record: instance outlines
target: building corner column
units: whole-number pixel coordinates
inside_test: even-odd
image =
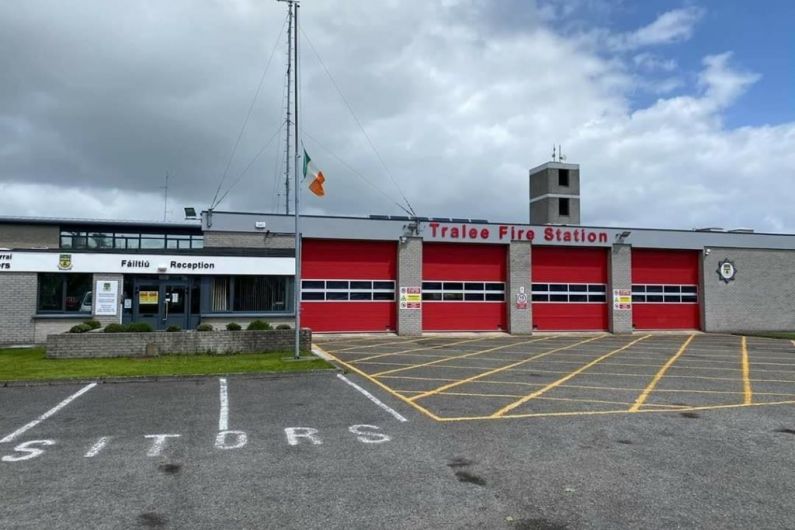
[[[422,247],[423,243],[420,237],[407,237],[404,242],[398,243],[397,298],[396,302],[397,324],[397,333],[401,336],[422,336],[422,304],[417,308],[402,307],[400,295],[404,289],[419,288],[421,293],[422,281]]]
[[[607,300],[608,308],[609,330],[615,334],[627,334],[633,332],[633,326],[632,309],[619,309],[615,308],[614,290],[618,289],[631,291],[632,286],[631,271],[631,246],[624,244],[614,244],[610,250],[609,255],[609,270]]]
[[[508,280],[507,293],[507,300],[508,332],[513,335],[532,335],[532,327],[531,267],[532,259],[532,247],[530,241],[512,241],[509,245],[507,259],[507,276]]]

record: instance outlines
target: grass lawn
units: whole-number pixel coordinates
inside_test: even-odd
[[[787,331],[777,331],[773,332],[756,332],[742,333],[742,335],[758,337],[780,339],[784,339],[795,340],[795,332]]]
[[[179,355],[140,359],[122,358],[96,359],[47,359],[44,355],[44,348],[15,348],[13,349],[0,349],[0,381],[72,379],[77,378],[81,379],[107,377],[205,375],[243,373],[276,372],[290,372],[328,369],[333,368],[330,364],[313,356],[305,360],[293,361],[284,358],[291,357],[291,353],[234,354],[228,355]]]

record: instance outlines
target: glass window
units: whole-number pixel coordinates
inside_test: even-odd
[[[385,290],[383,289],[394,290],[395,288],[395,282],[393,281],[374,281],[373,284],[373,288],[377,290]]]
[[[659,303],[663,302],[663,296],[661,295],[647,295],[647,302],[650,303]]]
[[[697,301],[697,296],[693,295],[682,295],[681,300],[684,303],[696,303]]]
[[[88,248],[93,249],[109,249],[113,248],[113,234],[97,233],[90,233],[87,238]]]
[[[422,295],[422,299],[426,301],[441,301],[443,295],[439,292],[423,292]]]
[[[302,292],[301,295],[302,300],[313,301],[321,301],[325,299],[325,294],[322,292]]]
[[[571,294],[569,297],[569,302],[576,302],[580,303],[589,301],[588,300],[588,296],[585,294]]]
[[[92,280],[92,274],[58,273],[39,273],[38,278],[38,291],[37,310],[41,312],[76,312],[90,313],[92,292],[91,288]]]
[[[482,293],[468,293],[470,292],[464,294],[464,300],[469,301],[483,301],[484,299],[484,294]]]
[[[684,293],[697,293],[697,286],[693,286],[683,285],[685,286],[681,286],[681,292]]]
[[[330,280],[326,282],[326,289],[343,289],[347,290],[349,288],[348,281]]]
[[[572,284],[569,288],[570,292],[587,292],[588,290],[588,285],[583,285]]]
[[[647,298],[643,295],[632,294],[632,302],[635,303],[645,303]]]
[[[191,247],[194,249],[202,249],[203,247],[203,236],[192,236],[191,241]]]
[[[320,281],[316,280],[306,280],[302,282],[302,289],[324,289],[325,286],[325,282],[321,280]]]
[[[350,300],[355,301],[367,301],[372,300],[372,292],[350,292]]]
[[[163,235],[144,234],[141,238],[140,249],[161,249],[165,248],[165,236]]]
[[[330,291],[326,293],[326,300],[335,301],[348,300],[349,292],[338,292]]]
[[[646,288],[646,292],[649,293],[662,293],[664,288],[660,285],[647,285]]]
[[[390,292],[380,292],[376,291],[374,292],[373,293],[373,300],[384,301],[390,301],[394,300],[394,291]]]
[[[550,301],[553,302],[567,302],[568,300],[568,295],[564,294],[554,294],[550,295]]]
[[[371,290],[372,288],[372,282],[368,281],[351,281],[350,284],[350,288],[353,289]]]
[[[567,292],[568,290],[568,285],[566,284],[550,284],[549,286],[549,290],[553,292]]]
[[[504,291],[504,284],[500,283],[486,283],[484,288],[488,291]]]
[[[632,285],[632,293],[638,293],[642,294],[646,292],[645,285]]]
[[[607,287],[603,284],[592,284],[588,286],[589,293],[590,292],[605,292]]]
[[[535,283],[533,284],[532,285],[532,291],[537,292],[544,292],[548,291],[549,287],[548,284],[545,284]]]
[[[442,298],[446,301],[459,301],[463,300],[463,293],[453,293],[445,292]]]
[[[423,282],[422,287],[423,290],[434,290],[438,291],[442,290],[442,283],[440,282]]]
[[[485,299],[488,301],[504,301],[504,293],[488,292],[485,295]]]
[[[232,310],[242,312],[263,312],[286,311],[287,287],[287,276],[236,276],[232,278],[234,282]]]
[[[532,301],[537,302],[548,302],[550,297],[546,294],[532,294]]]
[[[463,283],[459,282],[445,282],[444,285],[444,290],[459,290],[457,291],[463,290]]]
[[[678,285],[665,285],[664,288],[664,292],[667,293],[680,293],[680,286]]]
[[[468,291],[483,291],[484,289],[484,284],[482,283],[472,282],[468,282],[464,285],[464,289]]]
[[[606,296],[603,294],[592,294],[588,296],[589,302],[598,302],[602,303],[606,302]]]

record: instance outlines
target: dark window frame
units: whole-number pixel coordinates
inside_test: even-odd
[[[36,315],[91,315],[93,308],[93,299],[92,302],[92,310],[86,311],[80,311],[85,294],[93,290],[92,286],[94,282],[92,273],[86,273],[45,272],[37,274],[36,305]],[[58,309],[42,309],[42,277],[47,276],[58,279],[60,283],[59,291],[60,289],[60,301]],[[86,288],[76,301],[77,310],[71,310],[67,309],[68,294],[69,288],[69,280],[76,280],[79,278],[87,283]]]

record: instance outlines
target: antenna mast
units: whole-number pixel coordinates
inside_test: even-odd
[[[165,175],[164,196],[164,201],[163,220],[164,223],[167,219],[167,215],[168,193],[168,185],[169,175],[167,171]]]
[[[286,1],[288,5],[288,22],[287,41],[288,45],[286,78],[287,86],[285,131],[285,177],[284,181],[285,191],[285,214],[289,216],[290,192],[290,161],[291,157],[290,153],[291,119],[291,99],[293,87],[293,47],[294,9],[293,0],[278,0],[281,1]]]

